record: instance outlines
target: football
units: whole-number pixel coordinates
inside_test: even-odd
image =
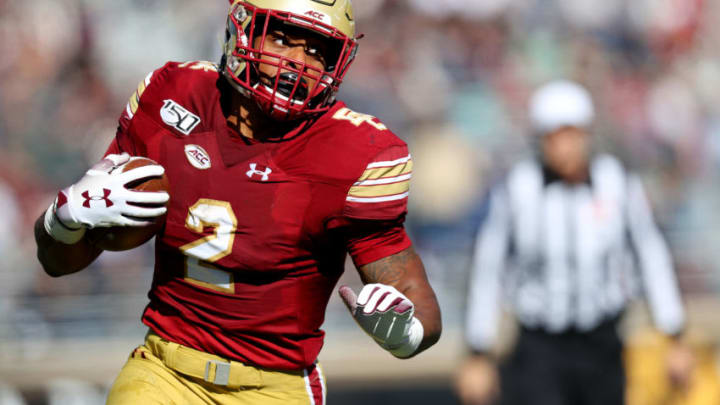
[[[130,226],[99,227],[88,230],[87,238],[93,244],[104,250],[115,251],[122,251],[134,248],[143,244],[152,238],[164,225],[165,219],[165,215],[155,219],[153,223],[147,226],[140,227]],[[169,182],[166,175],[164,173],[162,176],[148,177],[126,184],[125,187],[136,191],[164,191],[170,193]],[[121,167],[123,172],[139,167],[158,163],[153,160],[143,157],[132,157],[130,161]]]

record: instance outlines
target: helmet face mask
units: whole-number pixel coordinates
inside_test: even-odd
[[[341,83],[357,51],[357,43],[354,37],[354,24],[349,0],[322,1],[318,0],[234,0],[228,16],[222,68],[222,72],[234,87],[249,98],[254,99],[260,108],[272,118],[286,121],[306,118],[328,110]],[[322,43],[323,66],[290,58],[286,55],[273,52],[270,40],[278,31],[296,37],[305,37],[307,42]]]

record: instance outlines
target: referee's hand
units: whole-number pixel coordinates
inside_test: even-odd
[[[492,405],[499,395],[499,374],[496,364],[489,358],[482,356],[472,356],[461,366],[455,379],[455,390],[462,405]]]
[[[666,358],[667,371],[670,381],[675,388],[683,390],[688,390],[695,365],[695,358],[689,346],[683,342],[679,341],[675,341],[670,348]]]

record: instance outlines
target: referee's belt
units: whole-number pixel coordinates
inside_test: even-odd
[[[210,383],[231,388],[255,388],[276,386],[281,387],[287,383],[288,376],[296,375],[302,378],[304,374],[303,370],[281,370],[268,370],[229,360],[184,346],[164,339],[151,331],[146,335],[145,346],[169,368],[188,376],[203,380]]]

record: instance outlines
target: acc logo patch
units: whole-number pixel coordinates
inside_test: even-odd
[[[199,117],[180,105],[176,102],[170,99],[166,99],[163,106],[160,111],[160,115],[164,123],[176,129],[187,136],[201,121]]]
[[[211,163],[209,155],[201,146],[192,144],[187,144],[184,148],[185,153],[188,160],[191,165],[198,169],[203,170],[207,169],[211,167]]]

